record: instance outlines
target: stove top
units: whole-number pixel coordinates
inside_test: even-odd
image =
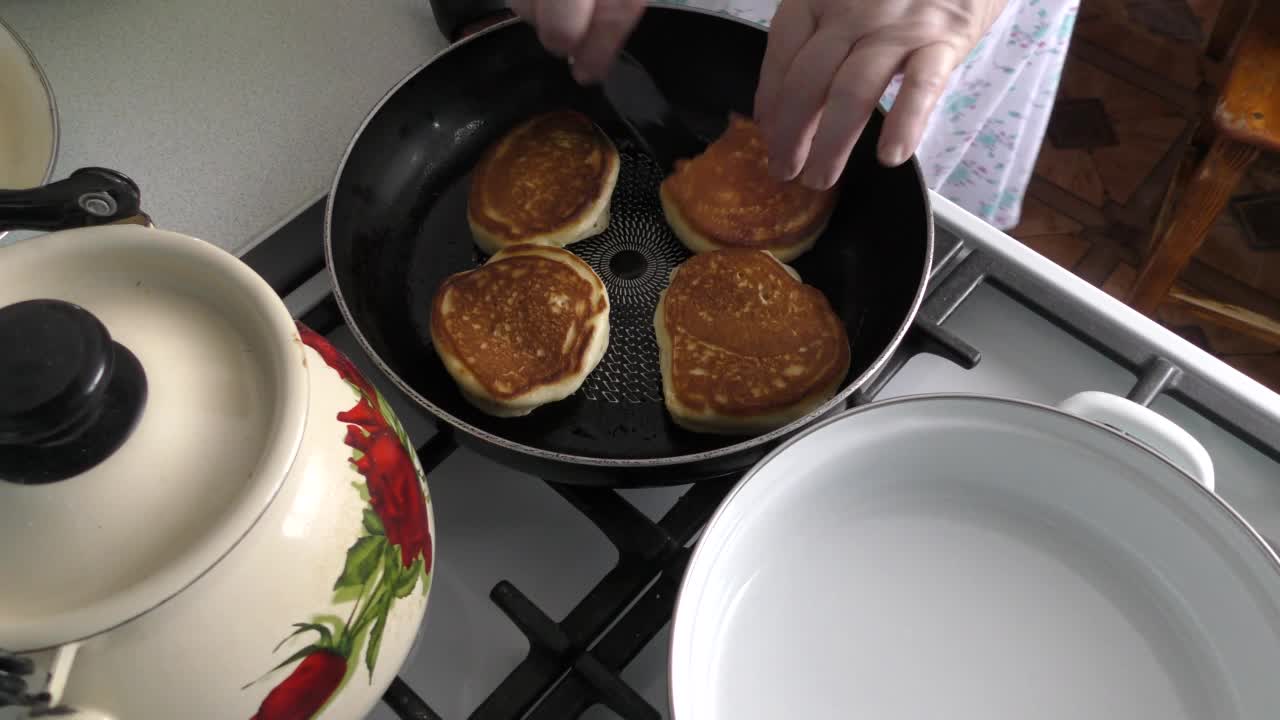
[[[341,347],[384,392],[417,445],[437,510],[439,552],[427,619],[416,648],[372,718],[476,720],[595,718],[667,718],[667,627],[691,545],[735,479],[656,489],[616,490],[577,487],[523,475],[458,447],[450,427],[434,422],[381,377],[343,324],[324,272],[319,241],[322,209],[318,204],[243,257],[281,293],[296,316]],[[1101,390],[1129,397],[1175,420],[1205,445],[1216,464],[1219,493],[1265,535],[1280,538],[1280,397],[1221,382],[1216,368],[1140,321],[1046,276],[990,240],[998,234],[944,206],[941,213],[959,220],[939,225],[931,290],[903,346],[874,382],[853,396],[854,405],[902,395],[953,392],[994,394],[1053,404],[1081,390]]]

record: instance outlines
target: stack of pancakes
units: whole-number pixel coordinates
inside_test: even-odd
[[[676,268],[654,315],[666,408],[677,425],[698,433],[755,434],[781,427],[813,411],[837,393],[849,369],[850,355],[845,327],[820,291],[803,283],[786,263],[811,249],[830,221],[838,190],[817,191],[769,178],[764,144],[753,122],[735,115],[724,134],[697,157],[681,161],[660,187],[661,206],[672,231],[695,256]],[[484,412],[501,417],[519,416],[574,394],[603,357],[609,342],[609,298],[604,283],[588,265],[563,247],[601,233],[608,227],[610,202],[620,169],[619,153],[606,134],[580,112],[560,111],[539,115],[512,129],[490,147],[473,173],[467,215],[476,245],[491,258],[481,267],[449,277],[439,288],[432,307],[431,336],[441,360],[468,400]]]

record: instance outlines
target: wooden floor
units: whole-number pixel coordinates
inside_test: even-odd
[[[1221,0],[1083,0],[1057,102],[1015,237],[1092,283],[1119,296],[1133,282],[1165,187],[1184,148],[1195,118],[1202,113],[1223,70],[1203,59],[1202,46]],[[1280,319],[1280,157],[1264,156],[1254,167],[1181,281],[1198,293]],[[1280,392],[1280,348],[1200,321],[1169,303],[1157,313],[1162,324]]]

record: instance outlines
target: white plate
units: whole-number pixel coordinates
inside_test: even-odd
[[[0,20],[0,189],[26,189],[44,184],[52,172],[58,139],[57,115],[54,100],[44,76],[30,51],[11,29]]]
[[[856,718],[938,720],[1182,720],[1273,718],[1280,712],[1280,565],[1271,550],[1229,507],[1172,465],[1109,429],[1048,408],[992,398],[932,397],[891,401],[842,415],[779,450],[743,481],[708,525],[690,562],[674,619],[671,671],[673,716],[678,720]]]

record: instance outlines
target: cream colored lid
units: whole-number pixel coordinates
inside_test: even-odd
[[[251,528],[279,489],[300,445],[308,400],[305,360],[296,327],[280,299],[258,275],[232,256],[210,244],[182,235],[127,224],[58,232],[0,248],[0,313],[28,312],[27,320],[49,310],[20,302],[43,299],[67,302],[84,310],[55,302],[51,319],[31,334],[30,346],[50,347],[48,336],[95,317],[126,352],[117,352],[107,393],[127,380],[128,354],[136,357],[145,376],[146,395],[132,432],[97,465],[60,480],[40,482],[14,458],[23,453],[66,466],[71,456],[33,448],[30,422],[25,440],[14,440],[13,410],[36,397],[10,376],[9,424],[0,411],[0,647],[13,651],[37,650],[84,638],[134,618],[183,590],[223,557]],[[69,366],[68,353],[41,366],[37,352],[27,352],[33,363],[16,371],[48,379],[58,361]],[[65,374],[84,388],[102,379],[82,372]],[[116,421],[82,425],[108,434],[126,423]],[[72,447],[87,434],[81,434],[59,447]],[[81,344],[70,355],[93,346]]]
[[[10,29],[0,21],[0,189],[23,189],[38,186],[48,178],[56,152],[58,131],[54,101],[41,72],[27,49]]]

